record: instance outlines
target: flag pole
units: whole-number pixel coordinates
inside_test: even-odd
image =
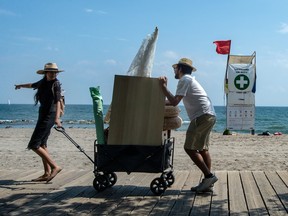
[[[227,55],[228,54],[226,66],[226,69],[224,81],[224,106],[225,104],[225,95],[226,97],[226,126],[225,130],[223,134],[228,130],[227,128],[228,124],[227,113],[227,109],[228,93],[229,89],[228,88],[228,66],[230,58],[231,44],[231,40],[217,40],[217,41],[212,42],[216,44],[216,52],[219,54]],[[229,46],[229,50],[228,48]]]
[[[226,98],[226,125],[225,130],[229,129],[227,128],[228,124],[228,120],[227,116],[228,112],[228,108],[227,104],[228,100],[228,92],[226,92],[226,88],[229,92],[228,85],[228,68],[230,56],[231,46],[231,39],[230,41],[229,48],[229,52],[227,58],[226,66],[225,79],[224,91],[225,95],[224,98]]]

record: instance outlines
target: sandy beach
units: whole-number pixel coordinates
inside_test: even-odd
[[[238,134],[225,136],[219,133],[211,133],[211,145],[210,150],[212,158],[212,167],[214,171],[225,170],[229,171],[236,170],[264,171],[287,170],[288,164],[288,134],[278,135],[264,136],[245,134]],[[21,129],[17,128],[4,128],[0,130],[0,169],[6,169],[10,170],[17,169],[21,169],[25,170],[38,168],[42,171],[42,163],[38,156],[32,151],[27,150],[26,148],[33,130],[25,128]],[[49,150],[54,160],[64,169],[87,169],[93,171],[94,167],[90,160],[73,145],[63,134],[53,129],[52,130],[48,143]],[[171,137],[175,137],[174,170],[194,170],[198,169],[186,154],[183,149],[183,144],[185,137],[185,132],[172,131]],[[94,156],[94,142],[96,138],[96,129],[67,128],[66,131],[85,151],[92,159]]]

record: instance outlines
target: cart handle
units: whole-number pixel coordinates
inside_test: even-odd
[[[89,160],[94,164],[94,162],[89,155],[88,156],[82,147],[81,149],[81,146],[76,143],[65,131],[64,127],[61,126],[61,127],[54,126],[54,129],[59,132],[60,132],[66,136],[79,150],[80,152],[84,153]]]
[[[54,126],[54,129],[58,131],[58,132],[62,132],[62,134],[65,130],[65,128],[63,126],[59,127],[58,126]]]

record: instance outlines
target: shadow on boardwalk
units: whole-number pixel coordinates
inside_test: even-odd
[[[216,174],[220,180],[215,184],[213,193],[197,194],[190,191],[190,187],[199,183],[202,177],[199,172],[179,171],[175,171],[175,183],[161,196],[155,196],[150,189],[150,182],[155,178],[156,174],[142,173],[132,173],[128,175],[125,173],[117,173],[118,180],[114,186],[98,193],[93,186],[94,174],[89,170],[64,170],[54,179],[52,183],[37,183],[29,181],[42,173],[32,170],[26,171],[14,170],[12,171],[2,170],[0,176],[0,215],[86,215],[162,215],[229,215],[233,214],[240,215],[288,215],[288,171],[269,172],[247,171],[217,171]]]

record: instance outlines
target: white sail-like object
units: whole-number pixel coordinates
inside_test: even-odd
[[[152,35],[148,35],[146,39],[144,39],[141,46],[133,60],[127,73],[127,75],[132,76],[151,77],[152,70],[153,66],[157,40],[158,36],[158,29],[156,26],[155,30]]]
[[[158,29],[156,26],[155,30],[152,35],[148,35],[143,41],[141,46],[133,60],[127,73],[128,76],[130,76],[151,77],[154,60],[155,52],[156,48],[156,44],[158,36]],[[109,108],[109,109],[105,116],[104,121],[104,123],[109,124],[110,120],[111,108],[112,110],[111,104]]]

